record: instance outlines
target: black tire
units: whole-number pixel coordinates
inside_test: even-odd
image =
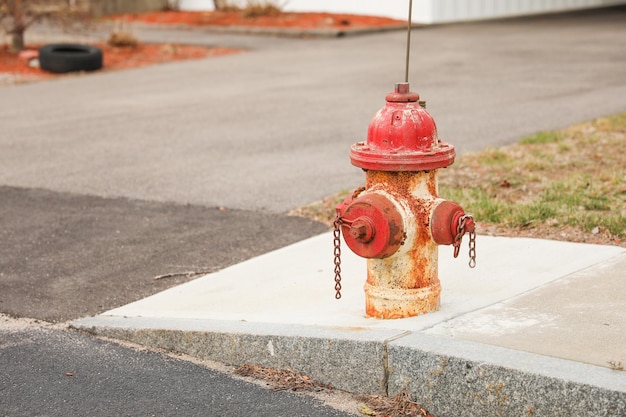
[[[72,44],[49,44],[39,48],[39,60],[40,68],[55,73],[64,73],[78,71],[94,71],[103,67],[103,57],[101,49],[90,45]]]

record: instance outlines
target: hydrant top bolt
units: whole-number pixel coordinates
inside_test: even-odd
[[[390,93],[386,96],[386,102],[417,102],[419,99],[419,94],[415,92],[410,92],[410,88],[409,83],[405,82],[403,83],[396,83],[395,85],[394,92]]]
[[[397,93],[404,94],[409,93],[410,87],[408,82],[403,82],[401,83],[396,83],[395,86],[395,92]]]

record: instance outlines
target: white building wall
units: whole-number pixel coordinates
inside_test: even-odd
[[[421,16],[414,15],[415,21],[423,23],[435,23],[482,19],[500,17],[524,15],[582,9],[622,4],[626,4],[624,0],[413,0],[419,3],[430,3],[430,16],[426,13]]]
[[[626,0],[413,0],[413,22],[426,24],[473,20],[571,10],[625,4]],[[409,0],[275,0],[277,4],[284,5],[284,11],[345,13],[354,14],[393,17],[397,19],[407,20]],[[213,0],[180,0],[181,10],[213,10]],[[245,5],[247,0],[231,0],[233,4]]]

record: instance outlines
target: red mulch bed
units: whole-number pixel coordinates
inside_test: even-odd
[[[179,24],[213,26],[241,26],[271,28],[332,29],[362,28],[373,27],[394,27],[405,24],[406,22],[384,17],[365,16],[346,14],[316,13],[292,13],[284,12],[276,15],[262,16],[252,18],[244,16],[244,12],[236,11],[223,12],[219,11],[160,11],[137,14],[128,14],[112,16],[111,19],[129,22],[138,22],[158,24]]]
[[[175,61],[212,57],[241,52],[240,50],[230,48],[167,44],[141,44],[136,47],[113,47],[106,44],[96,44],[103,52],[103,70],[107,71],[141,67],[153,64]],[[72,74],[55,74],[36,68],[29,67],[27,60],[20,58],[18,54],[11,52],[7,46],[0,46],[0,73],[8,73],[14,78],[15,82],[25,82],[62,76],[67,76]],[[37,50],[42,45],[27,45],[27,49]]]
[[[350,29],[395,27],[405,22],[383,17],[363,16],[344,14],[316,13],[281,13],[276,15],[247,18],[239,11],[225,12],[160,11],[138,14],[128,14],[109,17],[107,18],[126,22],[139,22],[159,24],[185,24],[189,25],[254,27],[271,28],[333,29]],[[137,47],[112,47],[106,44],[96,44],[103,50],[104,64],[104,71],[132,68],[172,61],[204,58],[236,53],[242,51],[229,48],[166,44],[141,44]],[[68,76],[49,73],[38,68],[33,68],[28,65],[28,61],[9,51],[7,46],[0,45],[0,86],[4,85],[2,76],[9,74],[9,82],[4,76],[4,84],[18,83],[63,76]],[[42,45],[27,45],[27,49],[36,50]]]

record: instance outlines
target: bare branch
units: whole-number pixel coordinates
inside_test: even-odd
[[[81,2],[72,1],[68,3],[68,0],[0,0],[0,26],[5,33],[11,36],[12,40],[12,49],[19,50],[23,48],[23,42],[24,32],[33,24],[44,19],[53,19],[65,29],[73,22],[86,15],[86,5]]]

